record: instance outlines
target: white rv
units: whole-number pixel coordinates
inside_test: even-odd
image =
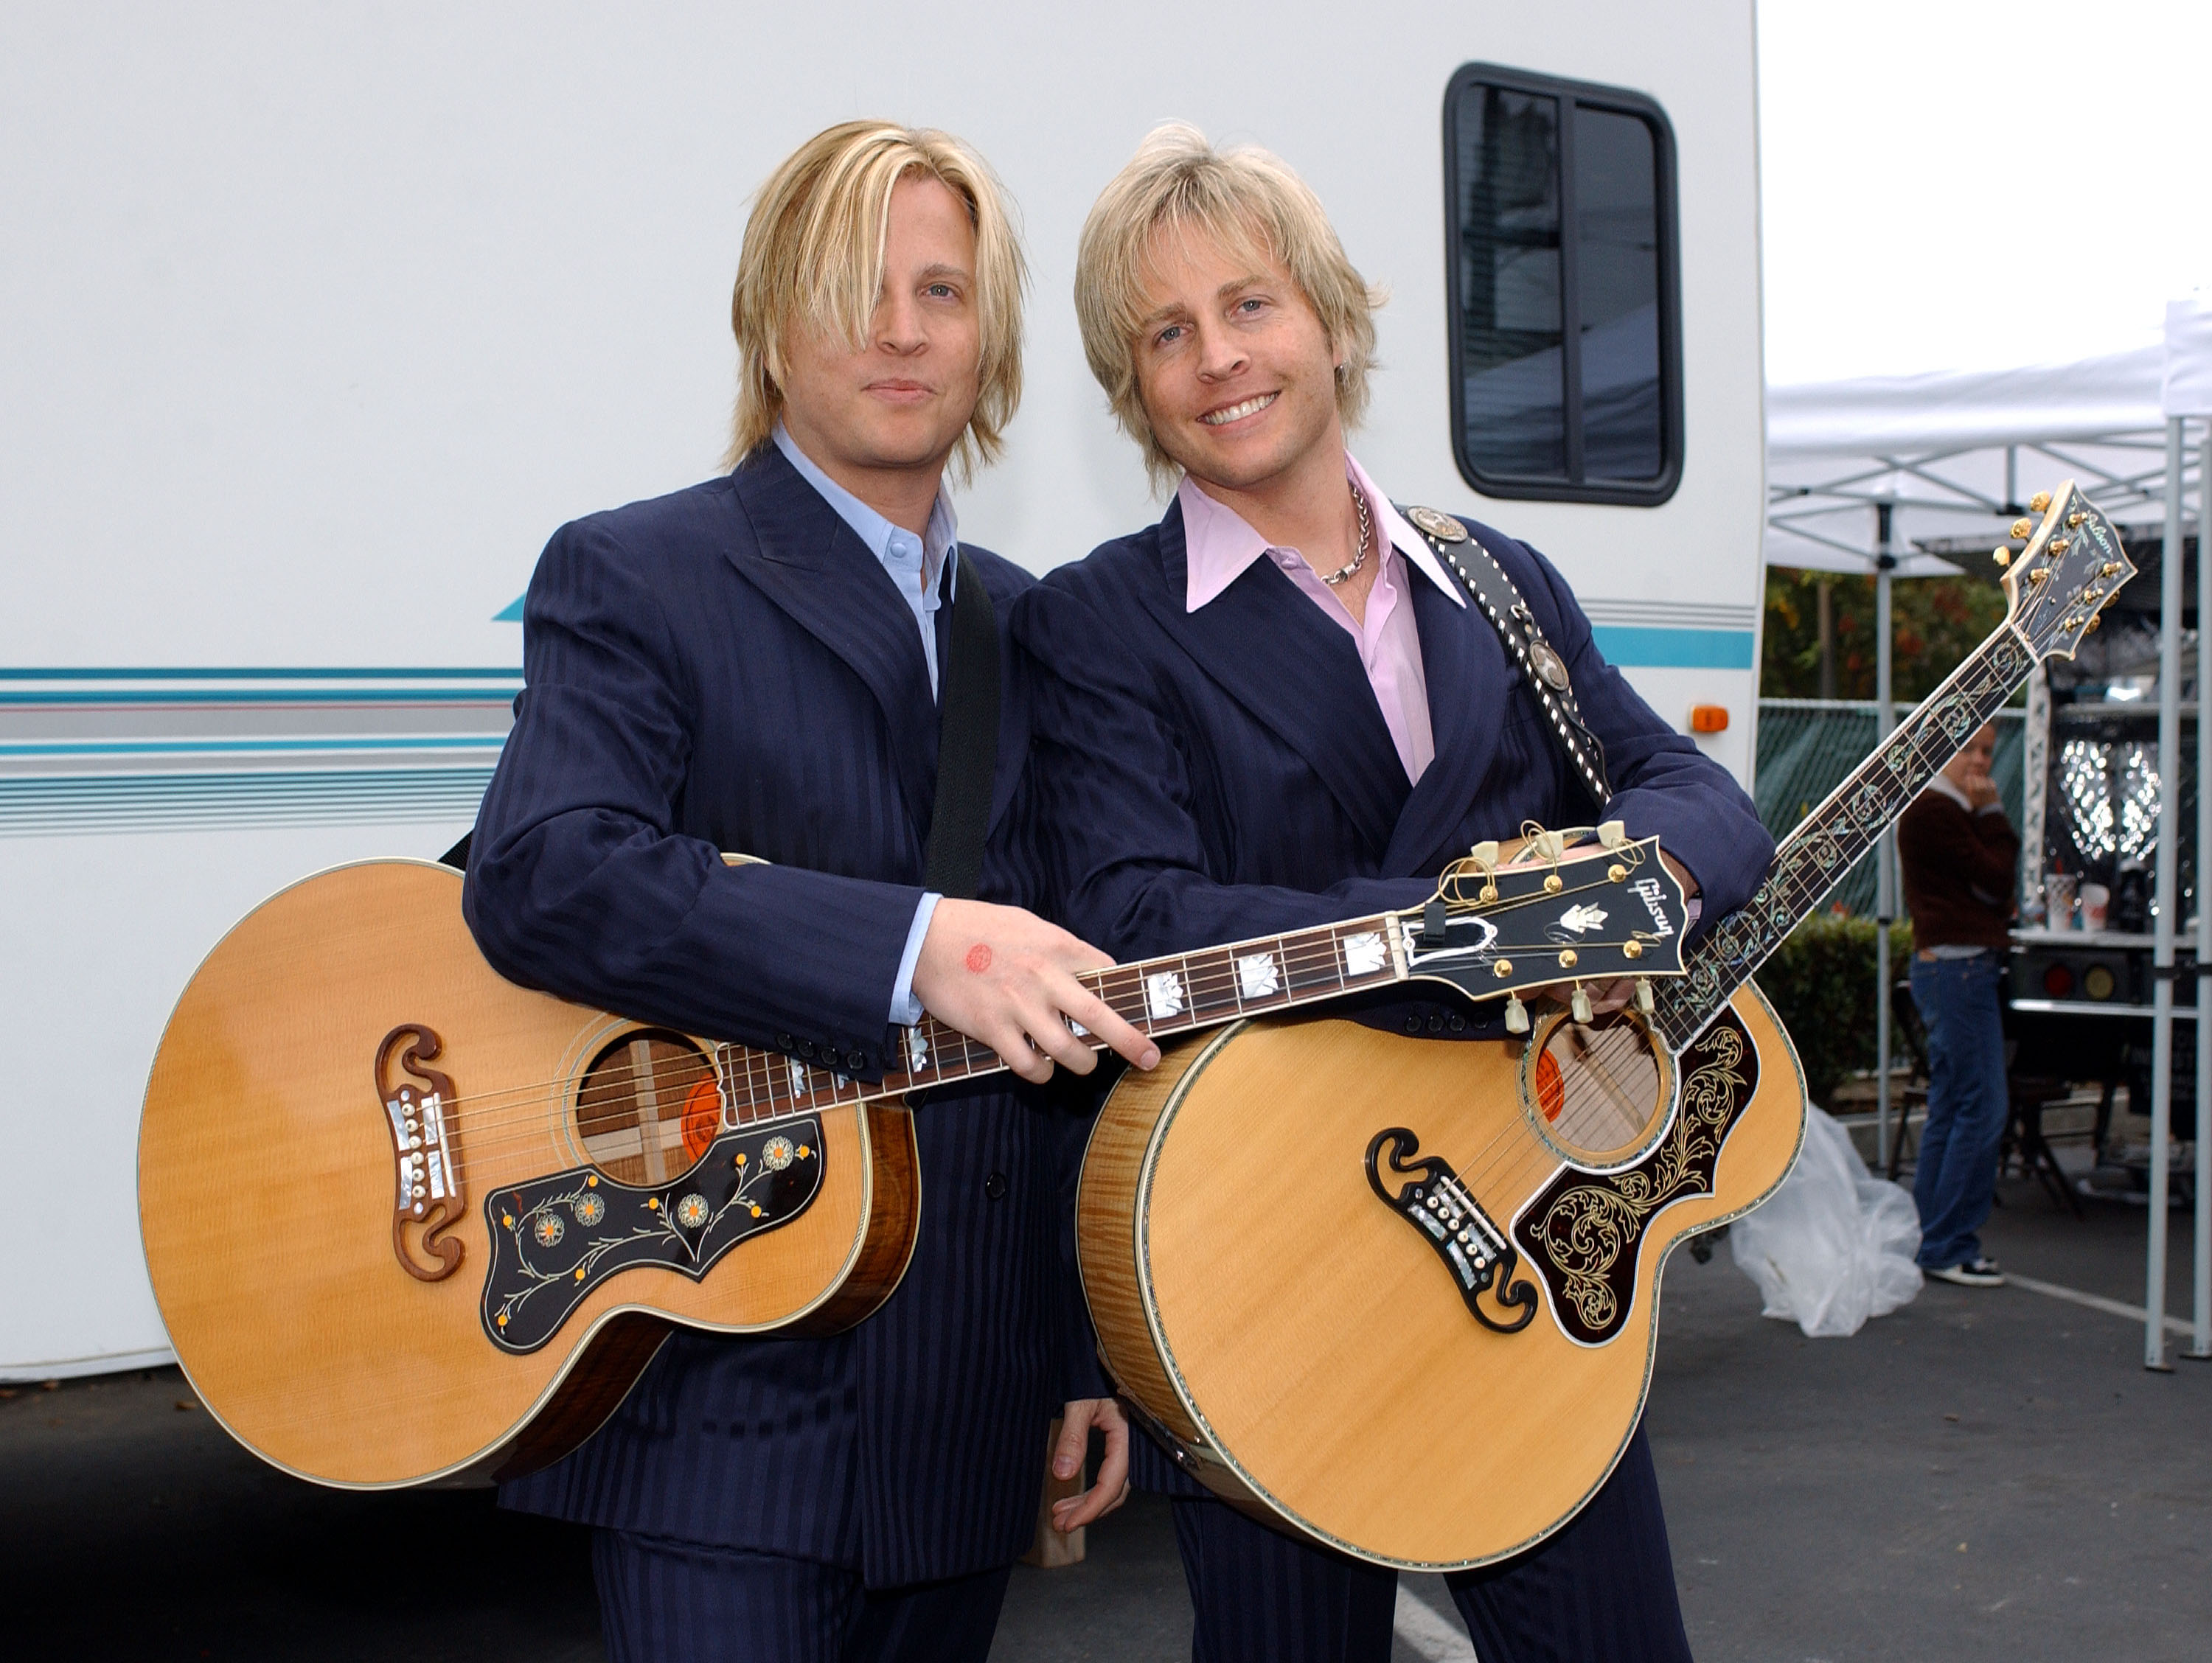
[[[520,686],[519,598],[551,529],[576,514],[685,485],[713,470],[734,384],[726,301],[750,189],[803,137],[857,113],[950,128],[991,157],[1022,207],[1033,272],[1026,397],[1007,458],[961,501],[963,533],[1042,571],[1158,513],[1083,364],[1069,296],[1077,230],[1094,193],[1156,121],[1172,117],[1279,150],[1316,187],[1364,273],[1388,288],[1375,409],[1354,448],[1395,494],[1501,525],[1549,554],[1581,594],[1605,648],[1656,707],[1747,780],[1754,712],[1763,496],[1758,168],[1752,0],[1510,6],[1394,0],[1346,9],[1295,1],[1244,13],[1149,0],[1094,9],[975,0],[950,6],[250,8],[202,3],[150,9],[42,7],[14,15],[0,62],[0,283],[8,342],[0,353],[0,1007],[9,1060],[0,1225],[13,1252],[0,1308],[0,1380],[105,1371],[167,1358],[137,1242],[134,1135],[147,1067],[173,1000],[208,947],[265,894],[312,870],[373,853],[438,854],[470,826]]]

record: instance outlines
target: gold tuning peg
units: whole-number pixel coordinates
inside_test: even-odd
[[[2028,506],[2033,512],[2039,514],[2045,513],[2049,507],[2052,500],[2050,492],[2038,492],[2030,498]]]
[[[2000,544],[1993,549],[1991,557],[1997,567],[2002,568],[2008,567],[2012,558],[2012,552],[2008,545]]]
[[[1539,829],[1531,840],[1531,845],[1539,858],[1555,863],[1560,860],[1564,853],[1564,840],[1561,832]]]
[[[2094,634],[2101,625],[2101,610],[2092,614],[2087,622],[2084,634]]]
[[[2068,514],[2065,523],[2069,529],[2077,528],[2084,523],[2087,516],[2081,511],[2076,511]]]
[[[1570,1003],[1572,1017],[1578,1023],[1587,1025],[1594,1020],[1591,1000],[1584,986],[1579,982],[1574,986]]]
[[[1505,1009],[1504,1017],[1507,1032],[1515,1035],[1527,1035],[1530,1030],[1530,1021],[1526,1006],[1516,993],[1509,997]]]
[[[1624,822],[1619,820],[1609,820],[1601,823],[1597,828],[1598,840],[1601,847],[1608,850],[1617,850],[1626,846],[1628,841]]]
[[[2010,536],[2015,538],[2025,539],[2031,535],[2034,528],[2032,521],[2025,518],[2015,519],[2010,528]]]
[[[1469,858],[1482,873],[1484,881],[1478,892],[1477,900],[1484,903],[1495,902],[1499,897],[1495,878],[1499,855],[1499,845],[1494,839],[1475,844],[1472,847]]]
[[[1648,1016],[1653,1013],[1655,1007],[1654,997],[1650,982],[1648,979],[1638,977],[1635,985],[1635,1002],[1637,1009],[1643,1014]]]

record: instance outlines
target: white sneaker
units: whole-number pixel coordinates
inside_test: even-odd
[[[1925,1274],[1958,1285],[1974,1287],[1999,1287],[2006,1284],[2006,1278],[1995,1260],[1985,1255],[1970,1262],[1926,1270]]]

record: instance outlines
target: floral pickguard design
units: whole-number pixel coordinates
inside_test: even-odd
[[[592,1168],[574,1168],[493,1193],[483,1204],[492,1251],[482,1301],[483,1331],[501,1350],[526,1354],[548,1343],[588,1292],[609,1277],[641,1265],[679,1270],[696,1281],[739,1241],[793,1221],[820,1192],[824,1164],[820,1121],[806,1118],[721,1137],[681,1176],[649,1187],[623,1184]]]
[[[1641,1241],[1652,1217],[1674,1201],[1710,1193],[1721,1148],[1756,1089],[1759,1060],[1750,1039],[1733,1011],[1726,1011],[1681,1058],[1683,1084],[1674,1120],[1659,1146],[1634,1168],[1598,1176],[1568,1168],[1523,1211],[1513,1231],[1530,1264],[1546,1280],[1558,1319],[1569,1337],[1587,1344],[1603,1343],[1619,1332],[1631,1308]]]

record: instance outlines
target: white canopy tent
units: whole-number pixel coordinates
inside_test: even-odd
[[[1890,586],[1894,578],[1948,574],[1957,567],[1917,545],[1985,533],[1995,545],[2032,492],[2070,476],[2114,521],[2163,518],[2160,676],[2160,778],[2179,778],[2183,504],[2193,496],[2201,525],[2212,468],[2212,300],[2170,304],[2162,341],[2072,363],[1769,387],[1767,409],[1769,501],[1765,541],[1766,563],[1876,578],[1877,743],[1892,728]],[[2166,1368],[2164,1320],[2179,792],[2162,792],[2157,855],[2152,1149],[2145,1365]],[[1887,937],[1895,907],[1893,842],[1886,836],[1877,858],[1878,1104],[1883,1156],[1889,1141],[1890,998]],[[2201,1149],[2197,1167],[2192,1356],[2212,1357],[2212,1194]],[[2197,1045],[2197,1125],[2212,1124],[2212,1042]],[[2212,967],[2212,907],[2199,907],[2197,963]],[[2212,780],[2212,720],[2198,723],[2198,778]],[[2212,1033],[2212,977],[2196,980],[2199,1032]],[[2212,849],[2212,792],[2200,792],[2199,848]]]

